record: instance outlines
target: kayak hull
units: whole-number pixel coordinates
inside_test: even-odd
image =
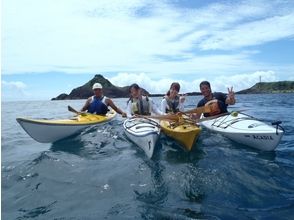
[[[261,150],[266,151],[271,151],[275,149],[280,142],[284,132],[281,128],[274,127],[263,122],[246,114],[238,113],[237,115],[231,114],[219,117],[215,119],[210,120],[201,122],[202,126],[210,130],[221,134],[236,142]]]
[[[26,132],[30,136],[37,141],[43,143],[52,143],[78,133],[84,129],[90,126],[99,124],[103,124],[111,120],[115,117],[116,113],[112,112],[105,116],[88,114],[78,116],[71,119],[54,120],[42,119],[18,118],[16,120]]]
[[[172,138],[182,145],[183,146],[185,150],[190,151],[198,138],[200,134],[201,130],[202,129],[198,126],[191,124],[185,124],[174,127],[173,127],[169,121],[163,120],[159,122],[160,123],[162,130],[166,135]]]
[[[130,140],[138,146],[144,151],[148,158],[151,158],[153,155],[155,146],[159,137],[160,133],[160,129],[157,122],[155,120],[139,118],[132,118],[124,120],[123,128],[124,126],[124,131],[129,140]]]

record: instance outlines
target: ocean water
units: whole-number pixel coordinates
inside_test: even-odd
[[[263,152],[233,142],[219,134],[212,133],[204,129],[191,152],[185,152],[173,140],[162,135],[156,147],[154,157],[149,161],[144,152],[126,138],[122,128],[123,119],[119,116],[109,123],[88,128],[76,136],[51,144],[41,144],[29,137],[16,121],[16,117],[25,116],[40,118],[64,118],[71,117],[72,113],[67,111],[67,104],[79,110],[86,100],[57,101],[2,102],[2,162],[1,166],[2,178],[2,219],[63,219],[208,219],[293,219],[294,213],[294,119],[293,108],[294,94],[273,94],[271,95],[237,95],[238,103],[230,110],[246,110],[246,113],[269,122],[276,120],[281,120],[286,131],[278,148],[272,152]],[[193,108],[201,97],[187,97],[186,108]],[[126,108],[126,99],[113,99],[122,108]],[[161,98],[153,98],[158,105]]]

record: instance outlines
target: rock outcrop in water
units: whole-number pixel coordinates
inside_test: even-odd
[[[242,90],[236,93],[239,94],[253,94],[272,93],[293,93],[294,91],[294,81],[281,81],[277,82],[261,82],[256,84],[252,87],[248,89]]]
[[[53,100],[60,100],[81,99],[86,99],[91,96],[93,95],[92,87],[94,83],[100,83],[103,87],[103,91],[104,95],[108,97],[115,98],[129,97],[129,86],[121,87],[116,86],[112,84],[109,80],[105,79],[102,75],[98,74],[95,77],[83,85],[74,89],[68,94],[63,93],[54,98],[50,99]],[[148,94],[150,93],[143,89],[143,93],[150,95]]]

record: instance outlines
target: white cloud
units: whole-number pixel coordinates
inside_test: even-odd
[[[206,50],[215,49],[230,50],[243,47],[257,45],[285,38],[289,38],[294,36],[294,13],[293,13],[282,16],[277,16],[268,18],[261,20],[248,23],[240,25],[228,30],[217,31],[213,36],[204,41],[200,43],[200,48]]]
[[[293,3],[289,2],[285,3],[278,1],[243,1],[227,3],[216,3],[200,8],[186,8],[176,7],[167,1],[132,0],[128,1],[112,0],[87,1],[77,0],[64,0],[54,4],[49,0],[40,1],[36,0],[19,1],[15,0],[4,0],[2,4],[3,10],[2,33],[2,69],[5,74],[14,73],[60,71],[72,73],[97,72],[117,72],[126,71],[147,72],[155,76],[159,74],[168,75],[177,73],[188,74],[194,73],[209,74],[232,74],[238,71],[247,72],[270,68],[267,63],[258,63],[252,60],[252,54],[236,50],[244,47],[263,44],[268,42],[293,36],[294,32],[293,23]],[[221,50],[217,54],[213,53],[215,49]],[[202,54],[203,50],[209,54]]]
[[[27,99],[30,95],[31,94],[27,92],[28,86],[24,83],[20,81],[6,81],[2,80],[1,84],[2,84],[1,94],[2,100],[22,100]]]
[[[113,77],[109,78],[109,79],[114,85],[121,86],[128,86],[134,83],[136,83],[141,87],[152,93],[164,93],[168,91],[169,87],[172,82],[179,82],[181,86],[181,93],[192,91],[198,83],[195,82],[201,82],[201,80],[194,80],[190,82],[180,79],[166,77],[158,80],[150,78],[146,73],[120,73]]]
[[[235,91],[238,91],[252,87],[254,85],[261,80],[263,82],[277,81],[278,79],[275,72],[271,71],[258,71],[251,73],[237,74],[230,76],[221,75],[211,79],[206,77],[196,78],[190,81],[177,78],[173,78],[167,77],[163,79],[157,80],[151,78],[145,73],[119,73],[114,77],[108,78],[114,85],[121,86],[127,86],[133,83],[137,83],[141,87],[152,93],[164,93],[168,90],[171,83],[174,82],[179,82],[181,86],[181,93],[192,92],[199,92],[199,85],[201,81],[206,80],[210,81],[213,91],[227,92],[227,88],[233,87]]]
[[[24,83],[20,81],[2,81],[2,87],[5,88],[11,89],[22,90],[28,87],[27,86],[25,83]]]
[[[272,71],[257,71],[253,73],[235,74],[237,75],[227,76],[220,76],[212,80],[211,83],[213,90],[217,91],[217,90],[225,92],[227,91],[227,88],[233,87],[235,91],[239,91],[245,89],[250,88],[261,80],[263,82],[267,82],[278,81],[279,79],[276,75],[276,73]]]

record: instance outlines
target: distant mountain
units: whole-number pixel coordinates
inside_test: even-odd
[[[252,87],[248,89],[242,90],[235,93],[237,94],[251,94],[270,93],[293,93],[294,91],[294,81],[280,81],[278,82],[265,82],[257,83]]]
[[[74,89],[68,94],[63,93],[54,98],[50,99],[53,100],[60,100],[81,99],[86,99],[94,94],[93,93],[92,87],[94,83],[100,83],[103,87],[103,94],[108,97],[112,98],[116,98],[129,97],[129,86],[121,87],[116,86],[112,84],[109,80],[105,79],[102,75],[98,74],[94,76],[95,77],[83,85]],[[144,94],[150,94],[144,89],[142,89]]]

